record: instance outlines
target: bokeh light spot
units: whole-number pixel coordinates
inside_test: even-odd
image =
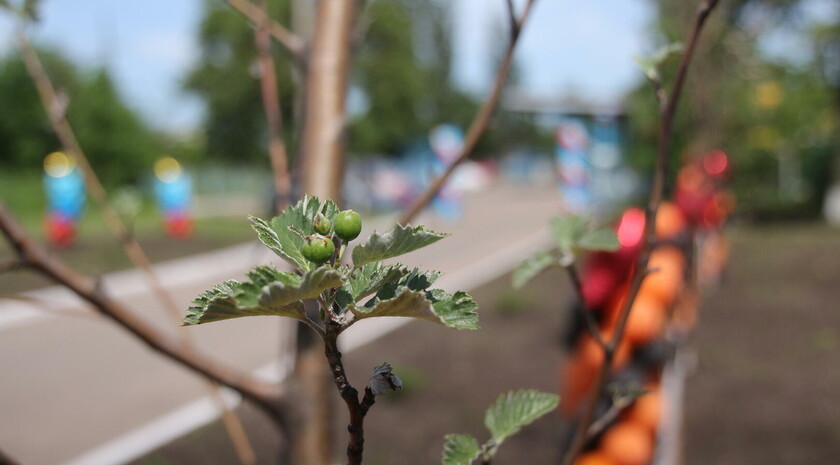
[[[180,163],[172,157],[163,157],[156,161],[153,168],[155,177],[162,182],[167,183],[171,183],[177,181],[180,177],[182,173],[182,169]]]
[[[44,169],[47,175],[54,178],[64,177],[72,172],[75,166],[74,161],[63,152],[52,152],[44,160]]]

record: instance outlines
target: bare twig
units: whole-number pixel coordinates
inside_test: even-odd
[[[243,372],[221,364],[197,351],[178,338],[173,338],[137,316],[126,307],[108,296],[96,285],[95,281],[73,271],[56,258],[50,256],[30,237],[0,201],[0,230],[15,250],[22,262],[69,289],[89,303],[98,311],[140,339],[151,348],[200,375],[216,383],[225,385],[237,391],[244,397],[259,407],[275,421],[281,430],[285,430],[285,420],[279,406],[281,399],[279,386],[259,381]]]
[[[0,273],[3,273],[19,269],[24,265],[18,260],[11,260],[0,264]]]
[[[19,463],[7,455],[5,454],[3,450],[0,450],[0,465],[18,465]]]
[[[276,207],[279,213],[290,200],[291,183],[288,171],[288,158],[283,136],[283,123],[280,102],[280,97],[277,87],[277,80],[274,60],[271,53],[271,39],[270,32],[271,20],[269,16],[266,0],[259,0],[255,6],[259,11],[259,18],[255,32],[255,39],[259,63],[261,91],[262,100],[267,122],[268,146],[274,179]]]
[[[260,6],[248,0],[227,0],[228,4],[257,25],[259,25],[265,22],[265,27],[267,27],[271,36],[298,62],[302,60],[306,46],[304,40],[282,25],[275,21],[269,20],[265,21],[266,16]]]
[[[684,54],[681,59],[675,79],[667,96],[667,102],[661,114],[659,130],[659,142],[655,175],[645,214],[645,240],[643,249],[637,260],[627,297],[621,309],[617,325],[613,336],[605,348],[605,357],[590,396],[589,403],[580,421],[571,446],[564,456],[563,465],[571,465],[582,449],[587,439],[587,432],[593,420],[599,397],[609,372],[616,348],[622,339],[630,311],[644,279],[648,274],[647,267],[652,249],[655,243],[655,221],[657,210],[662,199],[669,158],[673,121],[688,69],[705,22],[718,0],[703,0],[697,10]]]
[[[622,412],[629,406],[630,406],[635,399],[624,398],[622,397],[614,401],[609,410],[591,424],[588,429],[586,435],[586,440],[588,441],[597,436],[607,428],[618,416]]]
[[[459,155],[424,191],[403,214],[399,220],[399,224],[407,224],[415,218],[431,201],[444,185],[457,167],[470,156],[479,140],[489,125],[491,117],[499,101],[513,62],[513,54],[522,29],[530,14],[536,0],[528,0],[519,18],[512,21],[510,37],[502,62],[497,72],[493,87],[490,93],[479,109],[466,134],[464,145]]]
[[[660,113],[660,115],[663,113],[667,104],[667,96],[665,91],[662,86],[660,76],[652,76],[646,73],[647,80],[650,85],[652,89],[658,105]]]
[[[175,325],[180,325],[181,318],[178,306],[166,290],[152,267],[148,256],[107,199],[107,193],[84,153],[66,117],[66,102],[59,97],[35,50],[20,27],[17,34],[17,42],[28,73],[35,85],[43,106],[47,113],[55,134],[83,174],[87,191],[97,204],[112,235],[118,239],[124,251],[134,266],[142,270],[153,292],[161,302]],[[255,455],[249,443],[242,433],[242,427],[237,417],[229,412],[221,397],[218,387],[211,383],[208,387],[211,395],[222,408],[222,416],[225,427],[230,434],[232,441],[243,464],[248,465],[255,463]],[[194,343],[187,332],[181,331],[180,335],[187,347]]]
[[[584,319],[587,326],[588,331],[596,342],[602,349],[606,349],[606,344],[599,329],[592,310],[587,307],[583,291],[582,283],[578,272],[575,267],[574,260],[569,260],[563,263],[563,268],[566,270],[578,299],[580,305],[576,306]]]
[[[369,409],[375,402],[375,396],[370,388],[366,386],[364,395],[360,401],[358,392],[349,382],[345,373],[342,361],[342,355],[338,349],[337,344],[338,328],[335,323],[330,322],[324,342],[325,346],[325,354],[330,366],[330,372],[337,388],[348,409],[350,418],[348,429],[350,436],[346,452],[348,465],[361,465],[364,449],[364,419]]]

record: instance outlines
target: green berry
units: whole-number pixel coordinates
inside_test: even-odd
[[[352,210],[344,210],[337,214],[334,220],[334,228],[336,234],[345,241],[350,241],[356,238],[360,234],[362,225],[360,215],[356,212]]]
[[[323,214],[319,212],[313,221],[313,225],[316,232],[322,235],[326,235],[330,232],[331,222]]]
[[[305,258],[313,263],[320,264],[324,263],[330,259],[335,251],[335,247],[332,240],[319,234],[307,236],[306,241],[301,250],[302,253]]]

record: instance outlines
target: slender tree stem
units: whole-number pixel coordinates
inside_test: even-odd
[[[265,25],[268,29],[270,36],[283,46],[286,51],[298,62],[302,62],[306,46],[304,40],[282,25],[275,21],[268,20]],[[264,21],[265,16],[261,7],[248,0],[227,0],[228,4],[246,17],[254,23],[258,25]]]
[[[0,465],[17,465],[20,463],[5,454],[3,450],[0,450]]]
[[[563,465],[572,465],[585,444],[590,426],[593,421],[600,394],[608,377],[616,349],[622,339],[632,306],[644,279],[648,274],[647,267],[652,249],[655,243],[655,220],[658,207],[661,202],[668,168],[670,147],[672,138],[673,121],[688,69],[705,22],[718,0],[703,0],[697,10],[684,54],[680,62],[679,67],[660,118],[659,133],[659,141],[655,174],[645,214],[645,240],[643,248],[636,262],[627,297],[621,309],[615,332],[604,350],[604,362],[598,373],[588,404],[580,421],[571,445],[564,457]]]
[[[344,134],[346,122],[346,104],[353,31],[359,5],[357,0],[322,0],[317,2],[313,38],[306,61],[305,78],[303,82],[302,131],[298,160],[303,169],[303,191],[308,194],[332,199],[340,205],[341,201],[345,159]],[[303,388],[300,402],[305,406],[303,410],[309,413],[297,436],[295,449],[297,465],[326,464],[331,460],[333,437],[331,429],[334,408],[330,394],[330,379],[323,369],[323,356],[314,337],[309,337],[308,330],[300,328],[296,353],[295,376]]]
[[[364,396],[360,401],[358,392],[350,383],[346,375],[342,361],[342,356],[337,346],[338,327],[333,323],[328,323],[327,335],[324,339],[325,345],[325,353],[335,385],[347,407],[349,415],[349,421],[348,430],[350,437],[346,451],[348,465],[361,465],[364,449],[364,419],[369,409],[375,402],[375,397],[370,388],[366,387]]]
[[[262,101],[267,121],[268,147],[274,179],[276,208],[279,214],[290,200],[291,183],[288,170],[289,165],[286,147],[283,138],[283,122],[281,110],[280,97],[277,87],[277,79],[274,60],[271,53],[271,40],[270,29],[271,23],[266,0],[259,0],[255,6],[259,12],[259,16],[255,30],[255,41],[258,55]]]
[[[410,222],[429,204],[444,185],[457,167],[470,156],[481,137],[489,125],[493,113],[499,101],[513,62],[513,54],[522,29],[532,10],[535,0],[529,0],[518,19],[512,19],[510,37],[502,62],[497,72],[492,90],[487,98],[480,107],[467,132],[463,148],[457,158],[436,178],[401,216],[399,223],[404,225]],[[512,5],[509,10],[510,14],[514,15]]]
[[[593,338],[602,349],[606,349],[606,343],[603,338],[596,322],[592,311],[587,307],[583,292],[582,282],[576,268],[573,260],[569,260],[569,262],[562,265],[569,277],[580,304],[577,308],[584,319],[587,326],[588,331]]]

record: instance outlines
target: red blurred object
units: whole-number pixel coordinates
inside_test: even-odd
[[[188,239],[192,234],[195,225],[189,215],[182,213],[166,214],[165,225],[166,232],[172,237],[176,239]]]
[[[620,261],[616,259],[615,254],[604,252],[598,252],[591,255],[584,269],[581,286],[585,305],[589,309],[597,309],[606,305],[611,299],[623,276],[624,267]]]
[[[714,178],[722,178],[728,174],[729,162],[727,154],[721,150],[714,150],[703,157],[702,164],[707,175]]]
[[[58,213],[50,213],[45,219],[45,228],[49,242],[55,247],[60,249],[64,249],[72,245],[76,238],[76,223],[72,218],[66,217]]]
[[[638,248],[641,244],[644,236],[645,220],[645,214],[643,210],[634,207],[629,209],[624,212],[617,227],[617,236],[622,249],[633,249]]]

